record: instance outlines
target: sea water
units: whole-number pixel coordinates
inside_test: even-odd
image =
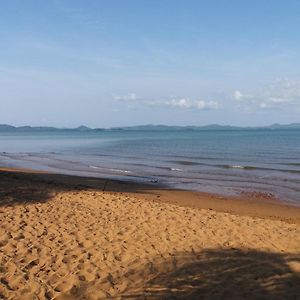
[[[273,194],[281,200],[300,205],[300,130],[272,130],[160,130],[154,131],[144,130],[113,130],[78,132],[74,131],[40,132],[26,132],[0,133],[0,166],[29,168],[67,174],[79,175],[135,181],[166,185],[170,187],[231,195],[253,191]]]

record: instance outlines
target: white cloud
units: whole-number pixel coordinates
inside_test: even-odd
[[[218,109],[220,104],[216,101],[195,100],[185,97],[176,97],[156,99],[150,99],[138,97],[135,93],[131,93],[126,95],[121,96],[119,95],[114,97],[115,100],[126,102],[128,106],[132,107],[133,104],[137,104],[147,106],[167,107],[171,108],[186,109],[207,110]]]
[[[114,99],[120,101],[137,101],[139,99],[135,93],[130,93],[126,95],[118,95],[114,96]]]
[[[161,102],[161,104],[165,106],[181,108],[190,109],[196,109],[200,110],[211,109],[217,109],[219,106],[218,102],[214,101],[194,100],[192,100],[188,98],[173,98],[170,100],[166,100]]]
[[[253,96],[251,95],[242,93],[238,90],[236,90],[233,95],[234,99],[238,101],[240,101],[251,98]]]
[[[235,100],[241,100],[241,99],[243,96],[243,94],[239,91],[237,90],[235,91],[233,96]]]
[[[295,105],[300,105],[300,81],[294,81],[287,79],[278,80],[256,93],[251,94],[245,94],[237,90],[233,93],[233,98],[239,102],[239,106],[245,106],[247,109],[252,108],[259,108],[263,109],[270,108],[278,108]]]

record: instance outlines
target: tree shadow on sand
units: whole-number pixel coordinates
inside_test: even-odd
[[[148,270],[150,279],[143,284],[143,288],[137,288],[124,294],[122,298],[127,299],[300,299],[300,275],[299,271],[300,259],[300,255],[292,255],[280,254],[250,250],[228,249],[214,249],[192,254],[182,253],[178,253],[174,255],[167,261],[156,262],[155,267],[151,266],[153,274],[152,277],[148,266],[141,270],[135,270],[135,274],[144,274]]]
[[[30,172],[14,171],[10,170],[8,171],[0,170],[0,206],[30,204],[47,202],[58,193],[72,191],[101,191],[125,193],[141,193],[145,194],[154,188],[158,189],[162,187],[158,185],[135,183],[108,179],[68,175],[45,173]]]

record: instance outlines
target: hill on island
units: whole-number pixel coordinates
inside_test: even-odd
[[[82,132],[105,131],[117,131],[121,130],[128,131],[182,131],[180,130],[189,131],[218,130],[300,130],[300,123],[293,123],[291,124],[273,124],[268,126],[254,127],[241,127],[237,126],[225,125],[214,124],[202,126],[179,126],[157,125],[143,125],[123,127],[101,128],[90,128],[86,126],[82,125],[78,127],[74,128],[61,128],[42,126],[20,126],[18,127],[10,125],[4,124],[0,124],[0,132],[48,132],[67,131]]]

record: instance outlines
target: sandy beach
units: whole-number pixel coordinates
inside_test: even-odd
[[[173,191],[149,186],[109,181],[101,179],[76,177],[8,169],[0,169],[0,299],[200,299],[299,299],[300,273],[300,208],[287,206],[270,199],[259,199],[249,196],[245,200],[185,191]]]

